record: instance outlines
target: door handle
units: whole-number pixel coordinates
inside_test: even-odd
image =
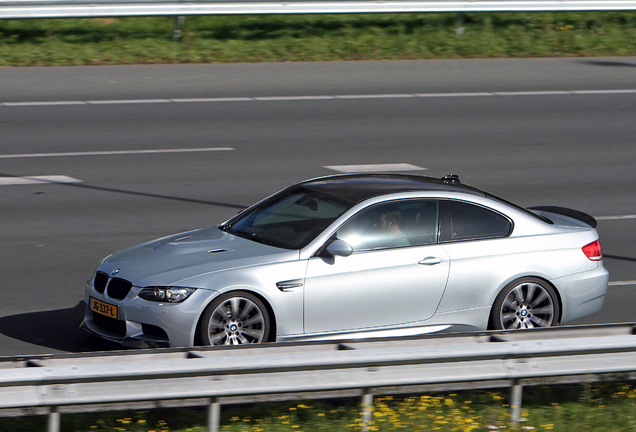
[[[432,257],[427,257],[418,262],[418,264],[427,265],[429,266],[432,265],[440,264],[442,261],[442,259],[438,257],[434,257],[430,256]]]

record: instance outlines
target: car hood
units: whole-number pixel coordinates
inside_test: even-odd
[[[110,276],[125,279],[140,287],[177,285],[180,281],[204,274],[241,267],[293,260],[299,258],[299,251],[277,248],[239,237],[222,231],[216,227],[210,227],[167,237],[147,242],[118,252],[109,257],[98,268]]]

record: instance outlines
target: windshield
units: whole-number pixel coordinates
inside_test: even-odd
[[[300,186],[293,186],[250,208],[236,216],[219,228],[236,235],[273,246],[289,249],[300,249],[307,245],[340,216],[350,208],[351,204],[325,194]]]

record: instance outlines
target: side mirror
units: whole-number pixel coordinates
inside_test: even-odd
[[[340,256],[345,257],[350,256],[353,252],[353,248],[345,241],[340,239],[336,239],[327,246],[326,251],[333,256]]]

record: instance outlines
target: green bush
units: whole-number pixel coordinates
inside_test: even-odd
[[[463,37],[457,35],[457,14],[362,14],[338,15],[202,16],[186,17],[180,42],[173,41],[174,17],[21,20],[0,20],[0,66],[182,63],[367,60],[452,58],[579,56],[619,56],[636,54],[636,12],[570,12],[566,13],[465,13]]]

